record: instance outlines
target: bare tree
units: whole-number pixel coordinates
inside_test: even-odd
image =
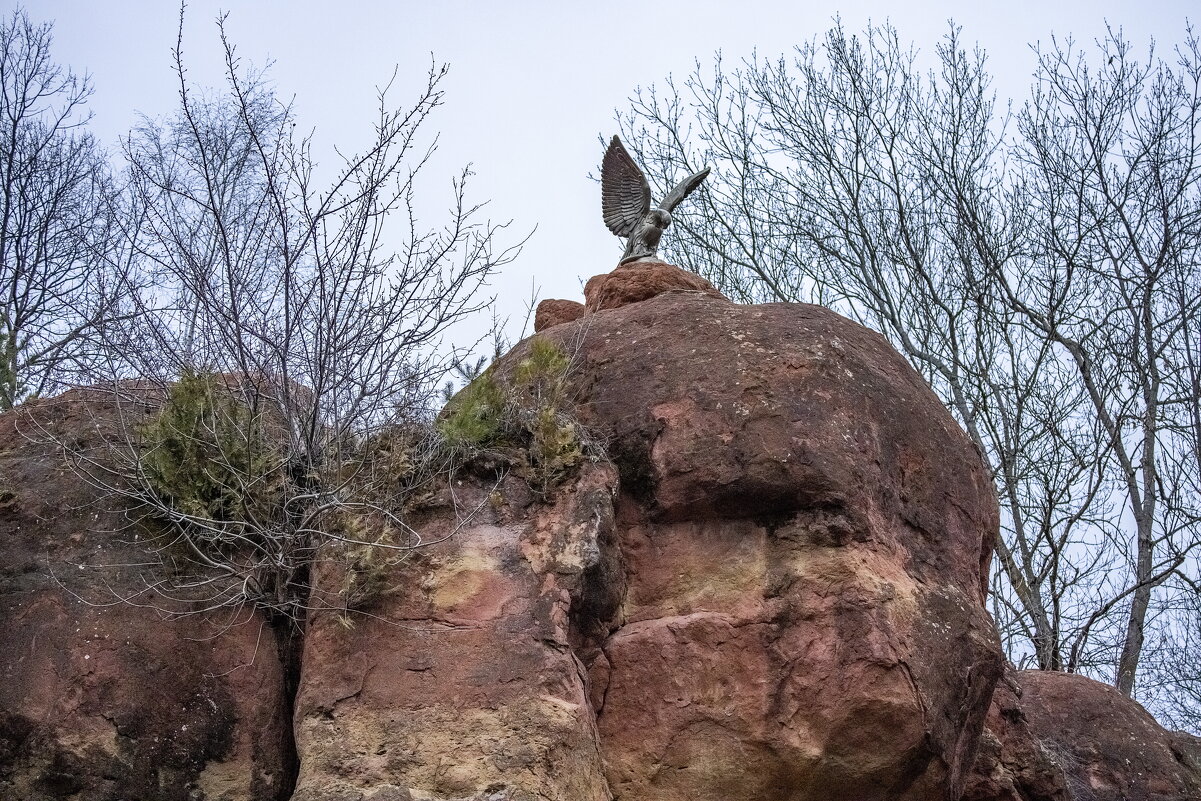
[[[129,310],[130,275],[117,258],[116,194],[103,153],[85,127],[89,117],[85,105],[92,92],[89,80],[55,64],[51,58],[52,26],[34,24],[18,9],[0,24],[0,410],[11,408],[25,397],[57,389],[93,369],[102,355],[103,330],[119,324]]]
[[[1127,563],[1126,577],[1112,587],[1126,613],[1115,670],[1115,685],[1127,695],[1133,692],[1153,590],[1186,562],[1198,539],[1197,475],[1194,422],[1198,398],[1189,365],[1197,360],[1196,327],[1201,304],[1201,61],[1197,38],[1189,33],[1171,65],[1151,58],[1141,63],[1121,36],[1111,30],[1093,63],[1069,41],[1039,52],[1038,85],[1020,117],[1021,149],[1031,207],[1032,258],[1021,272],[998,270],[994,278],[1023,323],[1058,348],[1073,367],[1075,379],[1084,388],[1098,431],[1114,493],[1122,498],[1121,511],[1131,519],[1113,545]]]
[[[157,594],[190,599],[201,608],[255,603],[285,620],[301,620],[306,607],[340,602],[309,595],[309,571],[320,548],[338,542],[347,558],[370,547],[384,560],[423,544],[404,522],[397,487],[426,478],[433,448],[423,432],[443,377],[459,356],[441,340],[449,326],[490,303],[481,293],[488,275],[515,255],[518,246],[495,248],[498,231],[466,197],[467,169],[450,182],[450,211],[440,228],[422,229],[415,208],[415,188],[437,140],[422,143],[423,125],[442,102],[446,67],[432,66],[413,106],[393,108],[387,85],[379,91],[373,141],[359,154],[341,154],[337,170],[319,170],[312,137],[298,134],[294,108],[274,95],[262,71],[244,67],[226,34],[224,16],[216,21],[225,58],[226,82],[223,92],[203,92],[188,82],[182,51],[183,14],[174,56],[180,106],[167,121],[145,120],[124,142],[134,220],[126,233],[158,289],[144,296],[139,323],[118,347],[140,377],[160,386],[157,392],[130,394],[116,476],[96,459],[82,461],[89,475],[168,526],[154,546],[175,569],[146,578]],[[144,406],[156,415],[147,426]]]
[[[1201,584],[1174,579],[1168,581],[1165,601],[1161,606],[1166,611],[1149,622],[1147,639],[1151,645],[1140,668],[1140,690],[1148,699],[1148,705],[1166,725],[1195,734],[1201,732]]]
[[[743,300],[816,300],[885,332],[939,393],[991,464],[1004,514],[993,606],[1012,658],[1048,669],[1099,671],[1130,694],[1143,641],[1140,630],[1158,583],[1194,568],[1199,527],[1196,512],[1198,230],[1196,40],[1190,35],[1173,68],[1155,61],[1138,67],[1118,36],[1100,46],[1101,76],[1069,46],[1040,55],[1036,95],[1016,116],[998,114],[983,53],[966,51],[954,26],[938,47],[928,73],[888,25],[850,36],[840,25],[787,58],[697,69],[682,85],[640,92],[618,124],[655,182],[711,163],[715,173],[678,217],[666,254]]]

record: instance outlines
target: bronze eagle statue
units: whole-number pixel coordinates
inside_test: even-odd
[[[602,209],[605,224],[614,235],[629,238],[620,264],[655,256],[663,232],[672,222],[671,212],[709,175],[710,169],[706,168],[689,176],[675,187],[658,206],[652,209],[650,187],[643,173],[625,149],[618,137],[614,135],[605,154],[602,164]]]

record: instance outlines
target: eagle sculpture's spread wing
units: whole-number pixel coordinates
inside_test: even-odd
[[[710,172],[710,168],[706,168],[691,175],[675,187],[659,206],[670,213],[693,191],[700,185]]]
[[[644,175],[625,149],[618,137],[614,135],[602,161],[602,208],[605,225],[616,236],[628,237],[632,235],[637,225],[650,210],[650,187]]]

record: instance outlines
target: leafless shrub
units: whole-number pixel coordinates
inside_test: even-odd
[[[139,295],[136,318],[106,339],[115,375],[131,375],[150,388],[147,403],[125,404],[121,434],[104,455],[74,454],[79,472],[132,509],[163,569],[145,576],[146,593],[176,613],[253,605],[278,621],[301,623],[311,608],[352,609],[383,589],[377,579],[427,541],[405,521],[407,512],[449,465],[431,426],[433,406],[444,374],[461,354],[442,341],[449,327],[491,303],[481,292],[493,271],[513,258],[521,245],[497,246],[505,226],[491,223],[466,197],[467,169],[451,182],[450,214],[438,228],[422,229],[415,210],[417,186],[437,141],[423,139],[426,122],[442,102],[446,66],[432,65],[415,103],[399,109],[389,101],[396,74],[379,92],[373,139],[361,154],[339,154],[339,167],[318,166],[313,138],[298,133],[294,108],[274,94],[264,71],[244,66],[218,18],[227,82],[222,92],[205,92],[191,85],[184,65],[182,12],[174,60],[180,107],[166,120],[145,119],[122,143],[129,169],[123,234],[137,261],[154,280],[153,290]],[[314,564],[327,558],[349,569],[349,584],[331,595],[311,583]]]

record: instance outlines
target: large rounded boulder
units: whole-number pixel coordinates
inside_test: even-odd
[[[1141,705],[1112,687],[1081,675],[1047,671],[1009,671],[994,695],[977,761],[963,801],[1072,801],[1079,798],[1094,801],[1192,801],[1201,797],[1201,739],[1183,732],[1170,732],[1161,727]]]
[[[1002,660],[993,625],[982,604],[989,559],[998,524],[995,498],[982,458],[921,377],[878,334],[821,307],[796,304],[737,305],[704,290],[667,292],[542,331],[573,356],[579,415],[607,444],[622,476],[617,523],[626,592],[609,619],[580,627],[593,634],[581,648],[588,666],[606,772],[615,797],[647,799],[956,798],[963,786]],[[506,362],[522,359],[520,347]]]
[[[593,281],[584,313],[542,314],[541,332],[502,358],[482,380],[519,388],[539,362],[567,363],[565,389],[555,393],[605,451],[537,500],[514,472],[459,474],[416,529],[423,540],[438,543],[399,566],[387,583],[396,589],[351,628],[322,613],[310,620],[297,710],[298,798],[372,799],[393,792],[423,799],[837,800],[959,798],[1003,660],[982,596],[999,513],[981,457],[919,376],[877,334],[820,307],[785,304],[738,306],[676,267],[633,264]],[[451,419],[476,403],[484,420],[496,390],[465,393]]]

